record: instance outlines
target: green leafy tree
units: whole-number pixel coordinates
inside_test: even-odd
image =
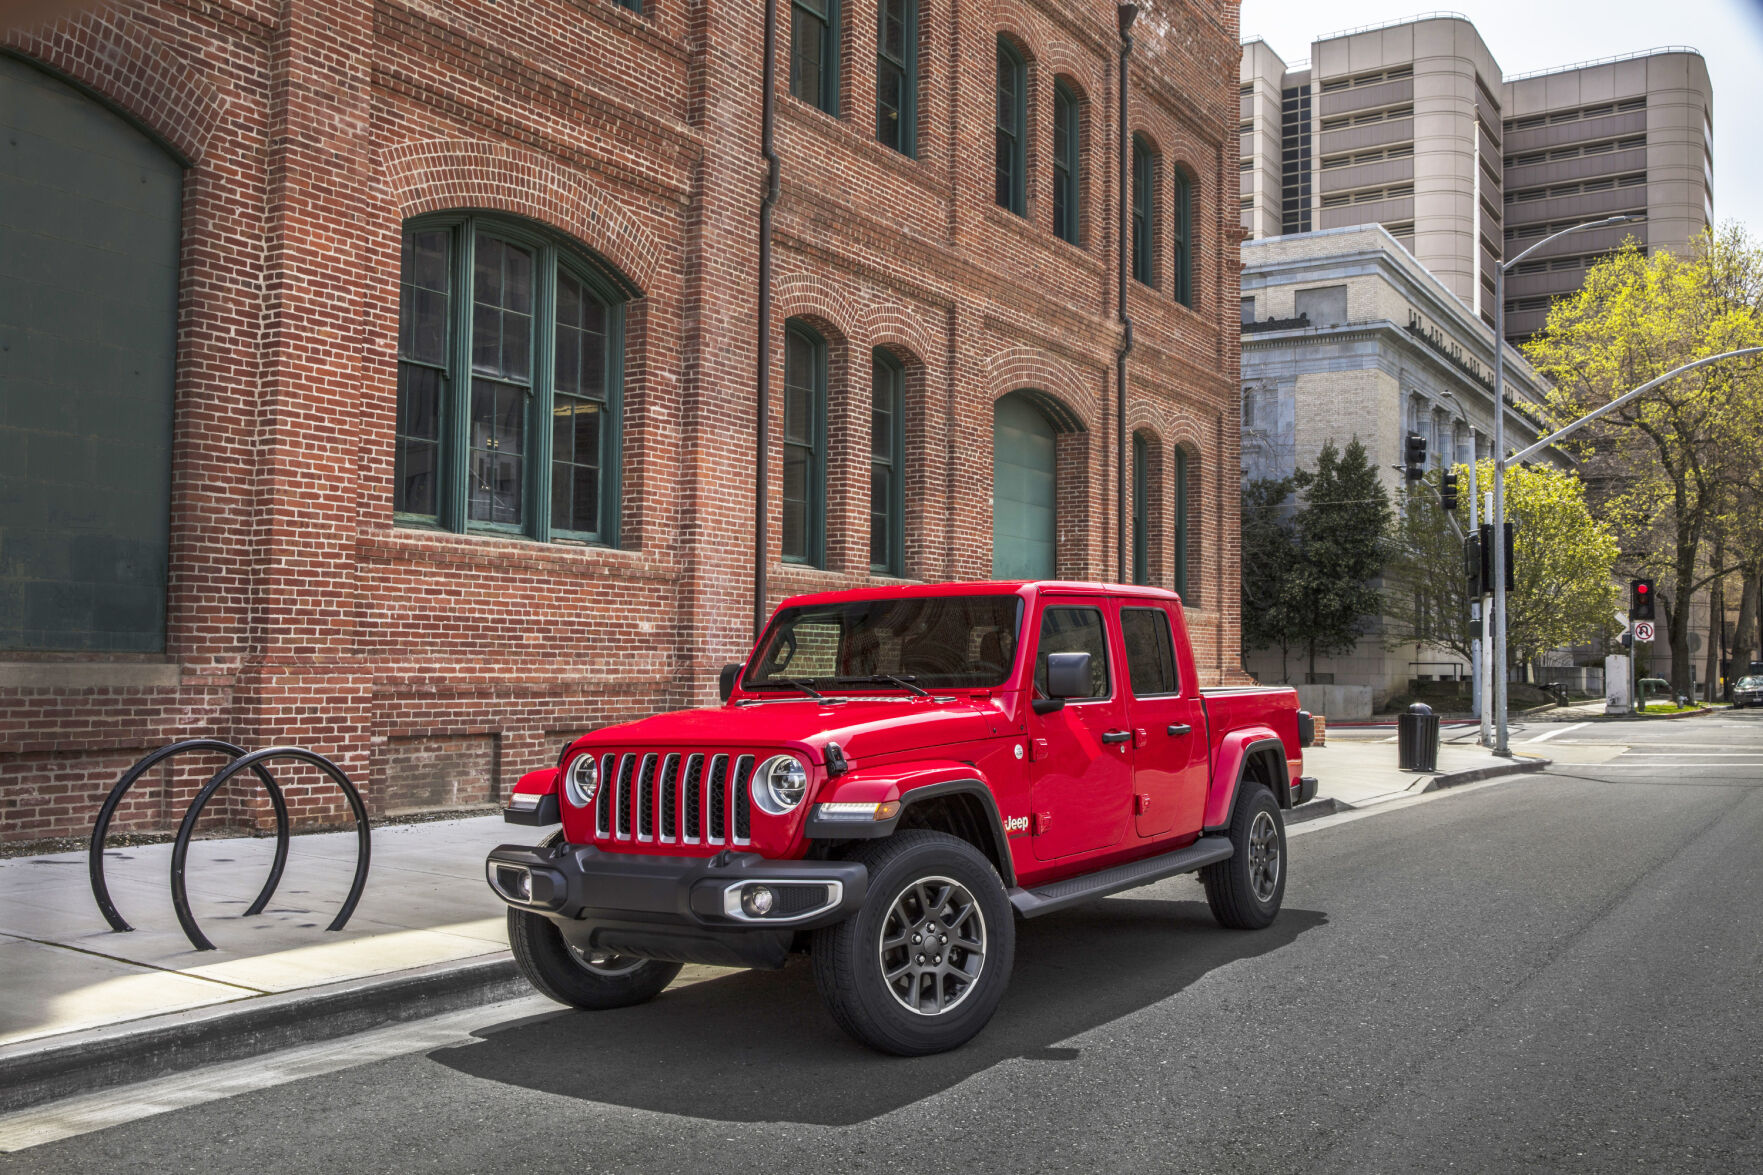
[[[1512,665],[1534,660],[1548,650],[1611,634],[1621,594],[1613,575],[1620,548],[1612,527],[1592,515],[1583,482],[1569,471],[1520,465],[1507,471],[1507,509],[1514,526],[1514,591],[1508,594],[1508,650]],[[1392,644],[1414,642],[1470,657],[1468,586],[1461,539],[1440,506],[1436,490],[1431,483],[1408,492],[1385,576],[1385,632]],[[1492,484],[1492,461],[1478,465],[1480,484]]]
[[[1289,680],[1286,662],[1295,637],[1294,605],[1298,588],[1298,559],[1294,530],[1284,515],[1289,512],[1288,501],[1295,486],[1291,478],[1253,480],[1244,487],[1242,497],[1242,636],[1244,651],[1278,647],[1282,658],[1281,680]]]
[[[1595,509],[1617,528],[1627,569],[1654,572],[1662,581],[1661,601],[1672,651],[1671,683],[1679,693],[1690,690],[1689,602],[1696,591],[1734,568],[1711,564],[1717,536],[1754,530],[1763,520],[1743,510],[1742,483],[1755,475],[1763,425],[1763,365],[1739,359],[1683,375],[1593,423],[1564,443],[1582,460]],[[1549,406],[1563,424],[1686,362],[1763,342],[1763,250],[1738,228],[1705,234],[1682,256],[1663,251],[1647,253],[1633,242],[1590,269],[1579,293],[1555,301],[1543,331],[1524,347],[1533,365],[1556,385]]]
[[[1383,569],[1392,516],[1389,498],[1357,436],[1341,451],[1330,441],[1324,445],[1314,470],[1300,471],[1293,478],[1303,503],[1293,519],[1297,558],[1290,599],[1292,643],[1307,652],[1309,680],[1315,680],[1317,655],[1346,653],[1353,648],[1378,610],[1378,593],[1369,586]]]

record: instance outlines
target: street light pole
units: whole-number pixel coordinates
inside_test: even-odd
[[[1483,703],[1483,682],[1485,671],[1483,652],[1486,642],[1486,622],[1482,614],[1482,600],[1479,595],[1472,603],[1471,619],[1483,625],[1483,635],[1471,642],[1472,710],[1480,723],[1478,744],[1488,745],[1488,709]],[[1480,503],[1478,477],[1478,466],[1473,423],[1462,401],[1454,394],[1447,391],[1442,394],[1451,402],[1465,426],[1469,445],[1468,484],[1469,515],[1465,536],[1478,533]],[[1453,450],[1450,464],[1454,468],[1456,455]]]
[[[1504,429],[1505,415],[1504,390],[1504,281],[1506,272],[1532,253],[1571,233],[1641,219],[1633,215],[1619,215],[1571,226],[1542,239],[1513,258],[1496,264],[1494,322],[1495,377],[1494,382],[1494,515],[1492,520],[1494,611],[1493,664],[1496,726],[1494,754],[1509,757],[1507,639],[1507,613],[1505,533],[1505,473],[1506,465]]]

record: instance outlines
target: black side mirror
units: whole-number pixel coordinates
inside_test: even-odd
[[[721,699],[725,702],[729,700],[732,695],[734,687],[742,669],[742,665],[738,663],[724,665],[720,670],[719,687]]]
[[[1052,699],[1061,699],[1090,696],[1091,691],[1091,654],[1087,652],[1060,652],[1047,654],[1047,692]]]

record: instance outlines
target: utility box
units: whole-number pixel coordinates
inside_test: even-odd
[[[1631,688],[1630,658],[1626,655],[1607,655],[1605,663],[1606,714],[1612,716],[1624,716],[1633,712],[1633,700]]]

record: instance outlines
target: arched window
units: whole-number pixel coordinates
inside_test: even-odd
[[[840,0],[791,0],[791,19],[790,91],[792,95],[830,114],[837,115],[839,109],[838,68]]]
[[[1023,58],[1001,34],[997,41],[996,128],[995,134],[996,204],[1019,215],[1026,215],[1026,68]]]
[[[878,8],[877,57],[877,140],[909,157],[916,157],[918,0],[880,0]]]
[[[1152,226],[1153,192],[1155,171],[1155,156],[1148,143],[1140,136],[1134,134],[1132,146],[1132,270],[1134,279],[1146,285],[1154,285]]]
[[[904,370],[886,350],[877,349],[873,354],[872,371],[871,450],[869,559],[872,572],[894,576],[903,575],[904,462]]]
[[[1188,589],[1189,512],[1188,505],[1188,457],[1185,450],[1177,446],[1174,450],[1173,472],[1174,490],[1174,535],[1175,573],[1174,589],[1187,603]]]
[[[824,339],[804,323],[793,320],[786,324],[782,516],[782,556],[787,561],[819,566],[824,564],[824,525],[827,371],[827,349]]]
[[[1135,433],[1132,439],[1132,583],[1142,585],[1149,583],[1148,533],[1148,446],[1144,435]]]
[[[10,142],[0,150],[0,338],[0,451],[7,455],[0,479],[0,650],[157,653],[165,649],[183,168],[160,144],[79,88],[0,52],[0,116]]]
[[[1063,82],[1057,82],[1054,92],[1053,203],[1054,234],[1073,244],[1079,243],[1079,204],[1078,193],[1079,165],[1079,108],[1077,98]]]
[[[1194,186],[1192,180],[1185,171],[1178,167],[1175,171],[1173,195],[1174,202],[1172,230],[1173,248],[1172,258],[1175,299],[1184,306],[1193,307],[1193,280],[1195,251],[1194,228]]]
[[[606,544],[616,543],[623,355],[623,296],[586,256],[557,235],[505,218],[465,214],[420,218],[404,228],[400,273],[399,376],[394,471],[394,511],[400,522],[459,531],[483,531]]]

